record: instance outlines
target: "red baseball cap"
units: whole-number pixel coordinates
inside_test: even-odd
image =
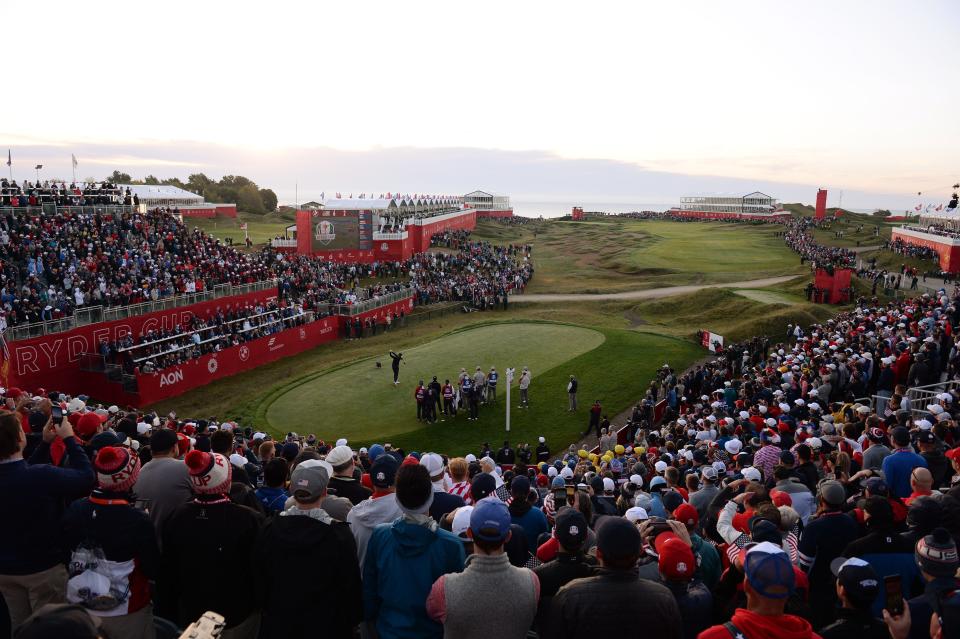
[[[657,539],[668,538],[661,543],[657,543],[659,570],[666,580],[687,581],[692,579],[697,567],[695,558],[691,547],[675,536],[668,534],[661,534]]]
[[[688,528],[694,527],[698,524],[699,518],[699,514],[695,507],[688,503],[684,503],[673,510],[673,518],[682,523]]]
[[[960,459],[960,447],[956,447],[946,451],[945,456],[952,460]]]

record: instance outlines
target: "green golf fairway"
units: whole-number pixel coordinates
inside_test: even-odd
[[[643,390],[657,367],[668,361],[679,367],[694,359],[701,349],[687,342],[624,331],[604,331],[562,324],[527,322],[506,322],[455,332],[405,351],[399,386],[393,386],[389,355],[367,359],[294,382],[287,391],[276,395],[265,411],[268,424],[276,435],[291,431],[347,438],[354,447],[385,441],[411,449],[431,448],[450,453],[472,452],[484,441],[496,442],[504,438],[506,387],[505,368],[529,366],[533,374],[529,409],[519,409],[516,381],[512,392],[512,439],[534,443],[541,434],[557,445],[571,441],[585,428],[589,403],[599,398],[612,414],[626,408]],[[481,406],[479,421],[468,421],[463,411],[455,418],[430,425],[417,421],[413,392],[418,380],[454,379],[462,366],[472,373],[478,365],[486,372],[494,365],[501,376],[496,405]],[[567,413],[566,382],[571,372],[580,378],[580,409],[575,413]]]

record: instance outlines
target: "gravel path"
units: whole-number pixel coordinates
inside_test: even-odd
[[[778,284],[797,278],[799,274],[746,281],[711,284],[687,285],[611,293],[589,294],[532,294],[510,295],[510,304],[525,303],[534,303],[617,300],[652,299],[694,292],[710,288],[761,288]]]

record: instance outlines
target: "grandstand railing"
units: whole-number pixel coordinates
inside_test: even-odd
[[[399,240],[409,239],[409,234],[407,231],[397,232],[383,232],[375,231],[372,236],[373,241]]]
[[[31,214],[35,215],[44,214],[51,215],[63,212],[74,214],[117,214],[132,213],[136,211],[136,207],[129,205],[111,205],[105,204],[77,206],[71,205],[56,205],[51,203],[35,206],[6,206],[0,207],[0,215]]]
[[[371,310],[403,300],[412,296],[412,289],[403,289],[403,290],[392,292],[352,304],[334,304],[320,305],[319,309],[331,314],[337,315],[352,316],[358,315]]]
[[[941,393],[954,391],[960,388],[960,381],[956,380],[950,380],[948,381],[908,388],[907,397],[910,401],[911,411],[914,417],[927,414],[926,405],[937,404],[936,395]]]
[[[276,281],[272,279],[236,286],[228,284],[217,285],[210,290],[184,295],[164,298],[153,301],[125,306],[109,307],[99,306],[83,307],[75,310],[74,315],[60,319],[10,327],[3,333],[6,341],[17,341],[66,331],[79,326],[122,319],[130,317],[194,304],[219,298],[244,294],[276,287]]]

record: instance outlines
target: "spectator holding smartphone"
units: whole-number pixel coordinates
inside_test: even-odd
[[[94,485],[95,476],[89,459],[75,438],[72,426],[64,414],[59,422],[49,421],[43,430],[41,443],[29,460],[24,460],[22,452],[27,440],[19,418],[14,412],[0,411],[0,512],[4,512],[7,523],[0,528],[0,591],[9,609],[12,627],[16,628],[44,604],[64,601],[67,575],[62,562],[62,548],[59,524],[65,501],[85,496]],[[65,445],[67,458],[65,466],[61,468],[35,461],[49,458],[50,445],[58,435]]]

